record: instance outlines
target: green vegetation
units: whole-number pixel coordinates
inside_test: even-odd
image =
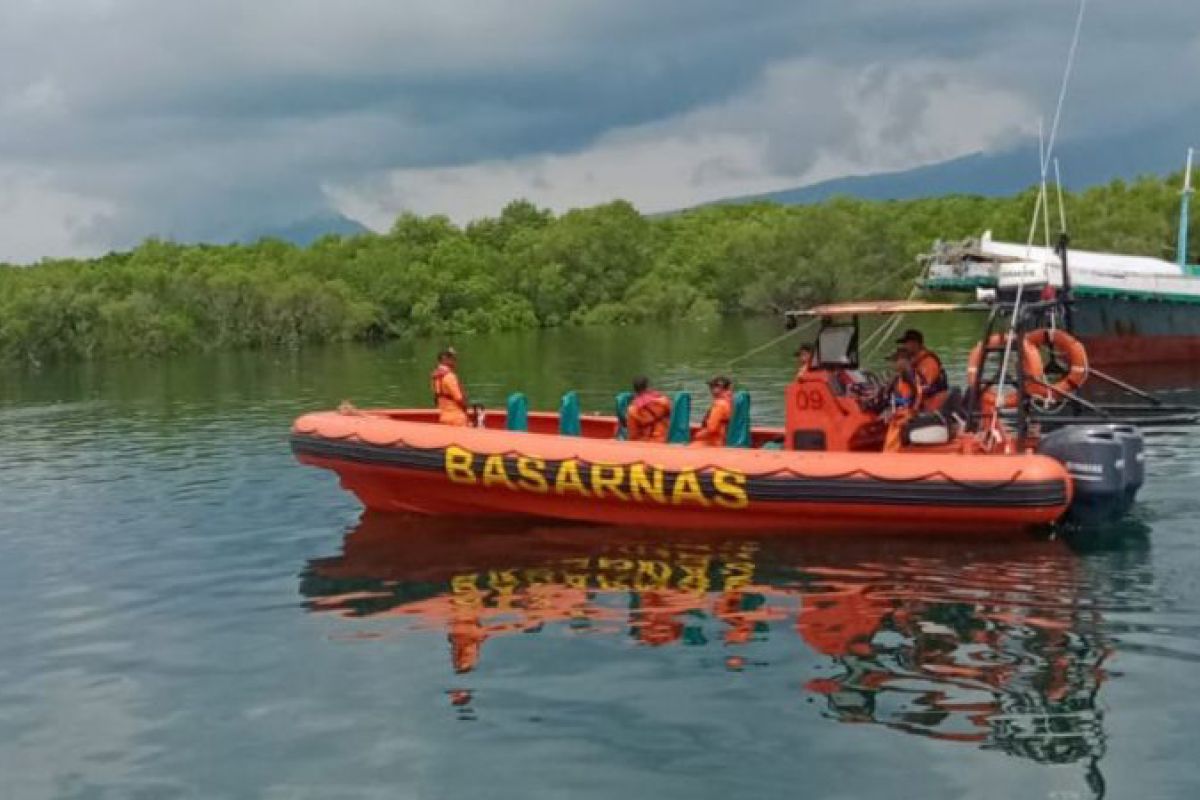
[[[0,267],[0,361],[27,363],[117,355],[162,354],[198,349],[288,346],[332,340],[377,340],[409,334],[435,334],[664,319],[701,321],[721,315],[771,314],[802,305],[852,297],[905,295],[918,270],[916,258],[938,238],[963,238],[991,228],[998,238],[1024,240],[1036,195],[1028,192],[1012,198],[951,197],[903,202],[869,202],[842,198],[814,206],[786,207],[769,204],[715,206],[649,219],[623,201],[555,216],[524,201],[512,202],[499,216],[458,228],[443,217],[401,216],[388,234],[325,238],[305,249],[268,239],[253,245],[182,245],[151,239],[132,251],[90,260],[45,261],[34,267]],[[1075,246],[1172,258],[1180,176],[1113,183],[1066,198]]]

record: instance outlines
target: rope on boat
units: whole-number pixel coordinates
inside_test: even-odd
[[[890,320],[870,334],[860,347],[863,355],[859,362],[865,363],[872,358],[903,323],[906,318],[906,314],[896,314]],[[907,298],[908,302],[914,300],[922,291],[919,285],[914,284]]]
[[[812,328],[818,320],[812,319],[797,327],[787,331],[783,334],[741,355],[727,361],[726,365],[730,367],[772,347],[793,336]]]
[[[1088,0],[1080,0],[1079,9],[1049,136],[1044,148],[1040,148],[1040,190],[1036,203],[1027,240],[1027,260],[1032,254],[1032,243],[1035,237],[1039,216],[1045,215],[1044,205],[1049,203],[1046,197],[1046,179],[1056,140],[1064,104],[1078,48]],[[1018,287],[1009,329],[1009,335],[1006,339],[997,392],[996,410],[994,416],[994,424],[998,426],[1000,418],[999,411],[1003,404],[1009,360],[1015,338],[1017,322],[1023,296],[1024,281],[1020,281]]]

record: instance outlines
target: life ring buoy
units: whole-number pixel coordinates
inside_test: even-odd
[[[1078,339],[1062,329],[1043,328],[1029,333],[1025,338],[1027,343],[1032,342],[1035,347],[1051,349],[1054,355],[1065,360],[1068,367],[1066,375],[1048,388],[1043,385],[1038,385],[1038,391],[1033,393],[1052,402],[1060,402],[1067,393],[1074,393],[1082,387],[1089,375],[1089,365],[1085,347]]]
[[[1043,361],[1038,347],[1026,335],[1022,348],[1022,371],[1025,378],[1025,391],[1032,394],[1039,390],[1044,394],[1049,392],[1041,382],[1044,375]],[[977,343],[968,356],[967,385],[973,395],[979,392],[981,380],[980,372],[984,359],[984,344]],[[997,387],[991,385],[982,395],[982,408],[986,413],[996,408]],[[990,350],[1004,347],[1008,336],[1004,334],[997,333],[990,335],[985,346]],[[1008,393],[1005,398],[1004,408],[1015,408],[1018,401],[1017,393]]]

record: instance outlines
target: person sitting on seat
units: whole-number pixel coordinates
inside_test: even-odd
[[[721,447],[726,444],[729,425],[733,411],[732,382],[728,377],[718,376],[710,380],[708,384],[712,397],[712,404],[705,416],[700,428],[693,436],[691,446]]]
[[[895,374],[887,394],[888,408],[884,414],[890,414],[883,450],[887,452],[898,452],[903,442],[903,431],[905,426],[916,414],[922,403],[925,388],[922,377],[913,367],[912,360],[906,348],[898,348],[891,358]]]
[[[797,360],[797,371],[795,376],[795,380],[799,380],[805,376],[812,368],[814,353],[814,347],[809,344],[801,344],[795,352]]]
[[[921,331],[909,328],[897,342],[908,354],[913,371],[918,374],[924,385],[924,394],[918,411],[938,411],[945,401],[949,387],[945,370],[939,357],[932,351],[925,348],[923,335]]]
[[[456,373],[457,355],[453,347],[447,347],[438,354],[438,365],[431,375],[431,385],[441,424],[456,426],[468,426],[469,422],[467,398]]]
[[[634,399],[629,404],[626,416],[626,424],[629,441],[667,442],[668,426],[671,413],[671,402],[666,396],[650,388],[648,377],[637,377],[633,382]]]

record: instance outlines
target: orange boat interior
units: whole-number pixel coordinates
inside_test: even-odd
[[[888,424],[883,416],[847,387],[844,371],[813,368],[790,384],[785,391],[785,426],[750,426],[748,441],[751,449],[770,447],[780,449],[843,452],[878,452],[882,449]],[[509,414],[505,409],[489,409],[481,416],[481,428],[550,435],[561,435],[561,416],[556,412],[528,411],[525,424],[515,431],[509,427]],[[619,427],[616,415],[580,414],[578,436],[588,439],[609,440],[619,438]],[[439,413],[434,409],[385,409],[359,412],[405,422],[437,423]],[[953,437],[941,444],[906,445],[902,450],[925,453],[975,452],[973,437]],[[701,426],[693,422],[689,429],[693,436]]]
[[[580,436],[587,439],[612,440],[617,437],[618,424],[615,416],[586,414],[580,416]],[[433,409],[387,409],[365,411],[361,413],[407,422],[438,423],[438,412]],[[555,412],[529,411],[526,432],[535,434],[560,435],[560,415]],[[753,427],[751,431],[751,447],[759,448],[773,442],[780,443],[784,440],[784,429],[780,427]],[[482,420],[482,427],[493,430],[508,430],[508,414],[502,409],[488,409]],[[690,426],[693,434],[699,429],[699,425],[694,424]]]

